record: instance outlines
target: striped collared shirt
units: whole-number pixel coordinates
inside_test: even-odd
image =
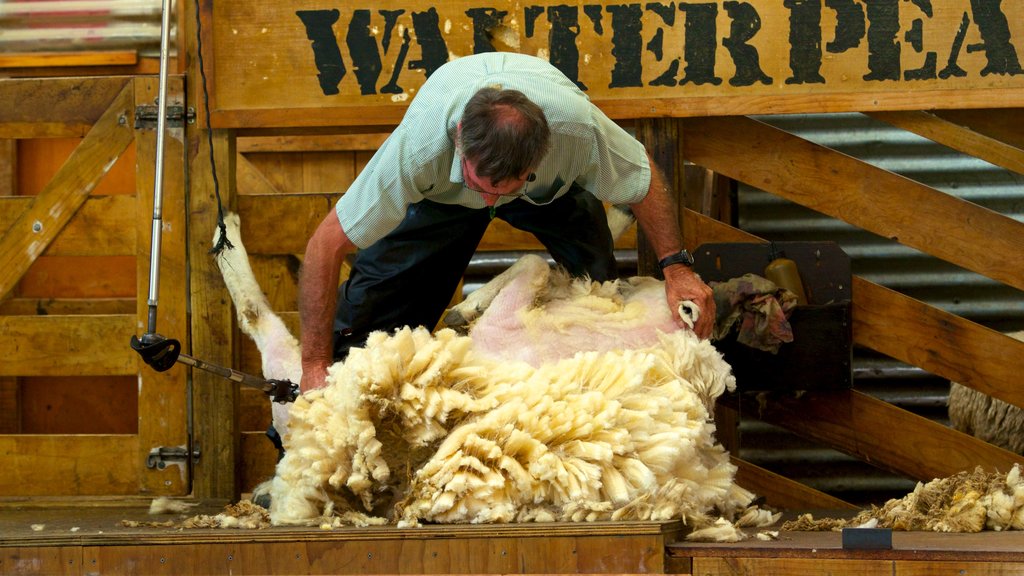
[[[344,232],[355,245],[366,248],[396,228],[404,219],[408,205],[424,200],[482,209],[487,206],[480,194],[465,187],[455,138],[456,128],[468,100],[480,89],[490,86],[521,91],[544,111],[551,131],[551,146],[541,165],[533,171],[537,178],[526,185],[524,200],[541,206],[566,193],[574,181],[601,200],[614,204],[633,204],[645,198],[650,182],[650,167],[644,146],[602,113],[578,87],[547,61],[531,56],[512,53],[485,53],[456,59],[437,69],[423,85],[397,127],[335,206]],[[516,199],[504,198],[498,201],[498,206]]]

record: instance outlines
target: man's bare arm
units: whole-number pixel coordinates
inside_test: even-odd
[[[333,363],[333,325],[341,264],[344,258],[354,247],[340,225],[336,212],[332,209],[320,224],[307,244],[299,281],[299,307],[303,373],[300,388],[304,392],[324,386],[328,367]]]
[[[651,170],[651,178],[648,193],[641,202],[631,205],[632,210],[657,256],[661,259],[682,249],[682,234],[675,200],[671,194],[660,170],[648,154]],[[663,272],[665,276],[667,301],[677,322],[683,325],[678,313],[678,303],[688,300],[694,302],[700,309],[699,317],[694,325],[694,331],[700,338],[708,338],[712,333],[715,317],[715,305],[712,291],[690,267],[679,264],[666,267]]]

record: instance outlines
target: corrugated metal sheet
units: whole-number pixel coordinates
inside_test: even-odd
[[[741,184],[737,192],[739,228],[773,241],[835,241],[850,255],[854,274],[1002,332],[1024,328],[1024,293],[1015,289],[767,193]],[[1024,177],[968,156],[860,114],[835,114],[758,117],[760,121],[1019,220],[1024,220]],[[741,447],[740,457],[854,503],[881,503],[888,498],[901,496],[914,487],[914,481],[880,470],[839,453],[795,437],[782,430],[748,418],[740,418]],[[854,350],[854,388],[948,426],[946,407],[949,382],[921,370],[865,350]]]

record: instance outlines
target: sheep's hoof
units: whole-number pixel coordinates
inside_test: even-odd
[[[452,307],[443,318],[443,322],[448,327],[453,328],[466,327],[471,320],[463,315],[461,310]]]

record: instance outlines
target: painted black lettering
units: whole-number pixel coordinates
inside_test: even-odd
[[[428,78],[442,65],[448,61],[448,49],[440,30],[438,13],[435,8],[430,8],[425,12],[412,12],[413,26],[421,52],[422,60],[409,61],[409,69],[422,69]]]
[[[355,75],[362,95],[376,94],[376,85],[382,69],[382,64],[376,40],[370,30],[371,12],[363,9],[354,11],[347,33],[346,42],[352,61]]]
[[[863,0],[867,7],[867,18],[870,24],[867,31],[868,51],[868,63],[869,73],[863,76],[864,80],[873,81],[900,80],[900,70],[901,46],[896,40],[899,29],[899,17],[898,0]]]
[[[676,86],[680,58],[674,58],[669,64],[666,70],[649,83],[653,86]],[[672,27],[675,23],[676,11],[674,3],[665,4],[657,3],[647,3],[646,10],[657,14],[668,27]],[[664,44],[665,32],[664,28],[658,28],[647,46],[647,50],[653,53],[657,62],[661,62],[664,57]]]
[[[333,29],[333,24],[339,20],[340,14],[338,10],[326,10],[296,11],[297,15],[305,27],[308,40],[312,40],[312,49],[320,87],[324,95],[334,95],[339,93],[338,85],[346,74],[346,70]]]
[[[759,55],[756,48],[746,42],[754,37],[761,28],[761,19],[755,8],[747,2],[726,1],[723,5],[731,20],[730,32],[729,36],[723,39],[723,45],[728,49],[736,68],[736,73],[729,81],[732,86],[748,86],[758,82],[767,85],[773,84],[773,80],[764,73],[759,64]]]
[[[642,86],[642,74],[641,51],[642,42],[641,31],[642,27],[641,20],[643,14],[640,4],[630,4],[626,5],[608,5],[607,10],[611,13],[612,43],[611,53],[616,60],[612,70],[609,88],[630,87]]]
[[[711,3],[692,4],[688,3],[680,3],[679,9],[685,13],[684,40],[684,59],[686,63],[684,69],[684,76],[679,82],[680,86],[691,82],[698,85],[707,84],[719,85],[723,80],[714,74],[716,60],[717,38],[717,29],[716,22],[718,11],[717,4]]]
[[[603,9],[603,5],[584,5],[583,7],[585,15],[590,19],[594,29],[598,35],[603,35],[603,25],[602,21]]]
[[[852,0],[825,0],[826,6],[836,12],[837,20],[834,40],[827,43],[825,49],[830,53],[841,53],[852,48],[858,47],[865,34],[866,24],[864,11],[861,5]]]
[[[473,35],[473,53],[476,54],[497,51],[492,42],[492,30],[501,24],[508,11],[500,11],[494,8],[485,7],[483,8],[471,8],[464,13],[472,19]]]
[[[646,49],[650,52],[655,55],[655,60],[660,62],[664,56],[663,51],[663,44],[664,30],[659,28],[652,37],[651,41],[647,43]]]
[[[784,6],[790,10],[790,28],[789,32],[791,77],[785,80],[786,84],[824,83],[825,79],[820,75],[821,61],[821,7],[820,0],[784,0]]]
[[[387,84],[380,89],[381,94],[400,94],[405,91],[398,83],[398,78],[404,66],[405,60],[408,54],[411,38],[408,27],[403,32],[402,38],[403,40],[399,49],[399,53],[394,65],[391,76]],[[385,53],[387,52],[387,48],[385,48]]]
[[[530,38],[534,36],[536,20],[545,12],[545,8],[542,6],[533,5],[535,6],[528,6],[524,8],[524,25],[525,27],[524,31],[525,37]]]
[[[1000,6],[1002,0],[971,0],[971,7],[974,19],[984,41],[978,46],[968,46],[968,51],[982,50],[986,53],[987,64],[981,72],[982,76],[993,74],[1004,75],[1020,75],[1022,71],[1014,46],[1011,42],[1011,37],[1007,19]]]
[[[937,74],[937,55],[935,51],[925,52],[925,62],[920,68],[905,70],[903,75],[905,80],[920,80],[935,79]],[[912,21],[910,29],[905,34],[904,39],[916,53],[920,53],[924,51],[923,19],[917,18]],[[933,14],[931,0],[911,0],[929,19]]]
[[[411,38],[407,28],[402,35],[402,43],[399,49],[399,53],[394,65],[390,79],[379,91],[383,94],[400,94],[405,91],[398,83],[398,78],[404,66],[408,51]],[[381,46],[385,55],[389,52],[391,38],[397,24],[398,19],[406,10],[398,10],[380,10],[379,13],[385,18],[385,26],[384,33],[381,40]]]
[[[951,77],[966,77],[967,73],[959,66],[957,61],[965,39],[970,21],[969,15],[965,12],[963,16],[948,57],[946,66],[938,74],[940,79],[947,79]]]
[[[385,29],[381,41],[381,45],[385,54],[388,53],[390,46],[391,35],[397,23],[398,17],[406,12],[402,9],[396,10],[379,10],[379,13],[385,18]]]
[[[578,17],[578,6],[572,5],[557,5],[548,7],[548,18],[551,25],[549,36],[550,62],[578,86],[582,91],[588,88],[578,79],[579,73],[579,53],[576,43],[576,39],[580,31]]]

